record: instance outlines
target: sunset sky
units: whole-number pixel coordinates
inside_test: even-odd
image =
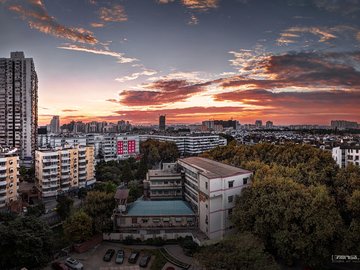
[[[128,120],[133,123],[157,123],[159,114],[166,114],[168,123],[196,123],[210,119],[235,119],[243,123],[253,123],[256,119],[271,120],[276,124],[329,124],[331,119],[340,119],[360,121],[360,0],[134,0],[0,0],[0,57],[9,57],[11,51],[24,51],[26,56],[34,58],[39,80],[39,124],[48,124],[52,115],[60,115],[62,124],[74,120],[90,121],[94,120],[109,121]]]

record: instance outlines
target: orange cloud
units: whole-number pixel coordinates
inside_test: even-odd
[[[27,0],[24,5],[9,5],[8,9],[20,15],[22,19],[27,21],[30,27],[39,31],[43,33],[51,35],[56,37],[70,40],[76,42],[92,44],[98,43],[98,40],[96,39],[91,31],[81,28],[77,28],[69,27],[59,24],[54,17],[48,15],[45,6],[41,0]]]
[[[121,5],[116,4],[111,7],[111,8],[102,7],[99,11],[100,18],[102,21],[109,22],[123,22],[128,20],[127,15],[126,15],[124,7]]]
[[[195,94],[205,91],[205,86],[211,83],[200,83],[194,84],[185,80],[175,79],[165,79],[161,80],[158,80],[150,84],[145,86],[143,90],[123,90],[120,94],[120,99],[119,103],[128,106],[136,106],[157,105],[161,105],[166,104],[173,103],[186,100]]]

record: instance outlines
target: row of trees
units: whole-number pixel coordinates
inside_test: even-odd
[[[360,254],[360,168],[352,166],[345,168],[339,169],[333,160],[330,152],[324,151],[305,145],[288,144],[279,146],[268,144],[260,144],[253,146],[237,145],[232,143],[225,147],[220,147],[206,153],[203,156],[253,171],[254,175],[251,186],[244,189],[236,201],[236,205],[232,215],[232,220],[240,233],[249,232],[260,239],[271,254],[288,264],[299,262],[319,267],[331,262],[331,254]],[[236,269],[226,267],[222,269]]]

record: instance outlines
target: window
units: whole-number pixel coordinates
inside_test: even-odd
[[[228,215],[231,216],[233,211],[233,209],[228,209]]]
[[[133,218],[132,219],[132,224],[137,224],[137,218],[135,217]]]
[[[228,203],[232,203],[234,198],[234,196],[228,196]]]
[[[208,189],[208,184],[209,183],[205,182],[205,188]]]
[[[234,185],[234,181],[229,181],[228,184],[228,188],[232,188]]]
[[[246,185],[248,182],[248,178],[244,178],[243,181],[243,185]]]

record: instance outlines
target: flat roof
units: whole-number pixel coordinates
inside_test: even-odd
[[[187,202],[180,200],[172,200],[150,201],[138,200],[131,204],[128,208],[127,216],[176,216],[195,215],[190,206]]]
[[[200,170],[203,175],[210,179],[216,178],[227,177],[238,175],[247,174],[252,172],[247,170],[236,167],[219,162],[205,158],[199,157],[187,157],[189,158],[184,158],[179,160],[193,167],[195,167]]]
[[[148,170],[148,173],[150,177],[159,176],[171,176],[169,177],[177,176],[181,176],[181,173],[178,173],[174,170]]]

